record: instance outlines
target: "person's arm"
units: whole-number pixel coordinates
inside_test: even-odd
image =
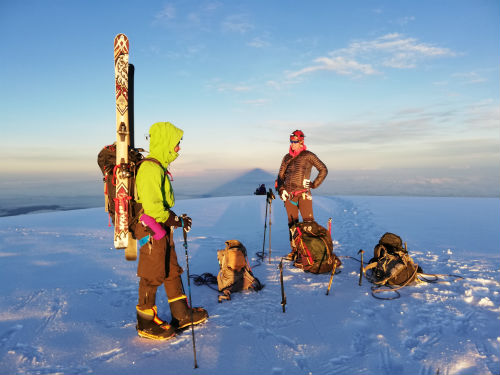
[[[324,180],[328,174],[328,170],[325,164],[313,153],[311,153],[311,162],[314,167],[319,171],[318,175],[315,179],[310,185],[312,189],[318,188]]]

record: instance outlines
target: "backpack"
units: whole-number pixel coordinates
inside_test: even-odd
[[[382,286],[386,285],[403,287],[410,284],[417,279],[418,273],[422,273],[422,269],[415,263],[409,255],[405,245],[403,248],[402,238],[392,233],[387,232],[380,238],[379,242],[374,249],[374,256],[370,260],[368,265],[364,268],[364,272],[371,269],[371,273],[368,277],[370,281],[377,285]]]
[[[229,240],[225,242],[225,249],[217,251],[217,257],[219,264],[220,270],[217,277],[218,290],[224,294],[224,296],[219,296],[219,303],[223,299],[230,300],[230,293],[248,290],[253,290],[258,291],[264,287],[257,278],[255,278],[247,261],[247,252],[245,246],[237,240]]]
[[[323,227],[314,221],[308,221],[306,222],[299,222],[291,227],[292,241],[297,251],[294,266],[303,269],[304,271],[317,274],[331,272],[335,262],[338,268],[341,264],[340,260],[333,252],[333,243],[329,232]]]
[[[109,213],[110,219],[114,226],[116,206],[115,198],[116,194],[116,143],[106,146],[99,152],[97,161],[103,175],[105,203],[105,211]],[[138,221],[140,216],[143,212],[142,205],[136,201],[137,197],[135,185],[135,180],[138,169],[141,164],[146,161],[152,161],[161,166],[160,162],[152,158],[144,158],[143,153],[145,150],[138,148],[133,148],[129,147],[128,152],[128,161],[127,168],[130,175],[129,180],[129,192],[130,198],[129,202],[128,217],[129,229],[135,237],[132,229]]]

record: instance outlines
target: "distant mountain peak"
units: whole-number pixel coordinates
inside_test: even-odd
[[[210,191],[206,196],[224,196],[247,195],[252,195],[261,184],[265,184],[266,189],[274,186],[275,175],[261,168],[255,168],[244,172],[237,177]]]

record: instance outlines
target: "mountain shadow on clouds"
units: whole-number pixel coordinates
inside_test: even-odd
[[[234,196],[252,195],[261,184],[265,184],[266,190],[267,192],[270,188],[274,188],[274,183],[276,176],[262,169],[257,168],[249,171],[232,180],[224,183],[203,195],[203,197]]]

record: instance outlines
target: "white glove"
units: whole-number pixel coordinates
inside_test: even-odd
[[[290,196],[288,192],[285,190],[283,190],[281,194],[281,199],[284,201],[288,200]]]
[[[311,185],[311,183],[310,179],[304,179],[303,182],[303,187],[307,189],[310,189]]]

